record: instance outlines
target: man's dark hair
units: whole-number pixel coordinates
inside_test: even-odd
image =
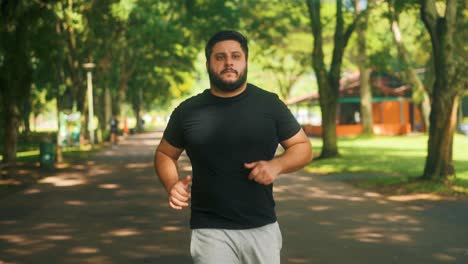
[[[209,61],[211,53],[212,53],[213,47],[215,44],[221,41],[230,40],[238,41],[245,55],[247,60],[248,56],[248,42],[246,38],[240,33],[235,31],[219,31],[212,36],[207,43],[205,48],[205,52],[206,60]]]

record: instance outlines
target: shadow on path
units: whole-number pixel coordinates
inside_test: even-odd
[[[188,212],[175,212],[168,209],[166,193],[159,183],[152,167],[153,152],[158,142],[158,133],[130,136],[116,148],[108,148],[99,152],[94,158],[74,165],[69,169],[61,170],[43,179],[40,183],[14,195],[6,196],[0,203],[0,262],[11,263],[189,263],[190,259],[187,252],[189,232],[186,223]]]
[[[189,252],[189,210],[175,211],[168,208],[166,194],[153,171],[153,152],[161,136],[160,132],[129,136],[116,148],[108,148],[98,152],[94,158],[74,165],[69,169],[57,171],[24,191],[0,199],[0,263],[163,263],[174,264],[191,263]],[[445,263],[468,263],[468,204],[464,201],[442,201],[420,200],[402,202],[397,199],[359,190],[339,181],[302,172],[281,176],[275,186],[278,216],[283,235],[282,263],[381,263],[406,263],[410,264]],[[189,163],[184,155],[180,168],[183,174],[191,173]]]

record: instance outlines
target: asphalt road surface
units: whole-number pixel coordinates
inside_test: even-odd
[[[106,148],[89,160],[80,161],[67,168],[49,172],[40,182],[23,190],[0,198],[0,263],[94,263],[98,264],[115,263],[141,263],[176,264],[191,263],[189,252],[190,231],[188,227],[189,210],[177,211],[169,209],[166,194],[153,170],[153,154],[161,136],[161,131],[129,136],[122,140],[117,148]],[[423,264],[468,263],[468,200],[449,200],[429,195],[397,196],[385,196],[355,188],[339,180],[335,177],[315,175],[300,171],[295,173],[281,176],[275,184],[275,196],[277,203],[277,212],[283,236],[282,263],[359,264],[388,264],[392,263]],[[183,155],[180,169],[182,175],[191,173],[187,157]]]

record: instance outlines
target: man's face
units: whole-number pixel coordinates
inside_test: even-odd
[[[233,40],[227,40],[216,43],[213,48],[207,67],[211,84],[220,91],[232,92],[238,89],[246,82],[247,76],[247,62],[246,57],[239,43]]]

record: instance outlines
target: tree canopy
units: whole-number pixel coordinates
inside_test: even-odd
[[[253,0],[240,1],[206,0],[181,1],[119,0],[88,1],[82,0],[23,0],[0,0],[0,93],[1,135],[3,139],[3,162],[15,162],[18,131],[29,131],[30,116],[39,114],[48,102],[55,101],[57,111],[66,112],[78,111],[87,117],[86,83],[84,63],[93,62],[97,66],[92,70],[93,78],[96,115],[99,120],[99,130],[104,131],[111,114],[120,114],[124,104],[129,105],[138,122],[142,113],[155,109],[166,109],[173,100],[191,95],[205,71],[196,66],[205,58],[200,55],[208,38],[215,32],[222,29],[239,30],[249,38],[252,55],[250,63],[254,64],[256,71],[250,80],[266,83],[266,87],[286,99],[302,77],[313,75],[305,90],[319,87],[324,137],[323,158],[338,155],[335,130],[335,115],[340,77],[345,72],[364,67],[397,73],[407,82],[417,83],[410,70],[425,68],[424,78],[420,79],[431,99],[450,95],[451,100],[441,102],[436,109],[456,106],[466,82],[459,71],[465,69],[463,36],[451,36],[452,28],[462,33],[466,6],[462,1],[408,1],[392,0],[372,2],[374,6],[367,11],[367,1],[327,1],[309,0],[305,1]],[[364,14],[368,22],[365,35],[353,34]],[[366,37],[365,58],[359,58],[359,38]],[[459,67],[439,67],[450,64],[441,55],[450,55]],[[445,117],[432,111],[430,121],[432,125]],[[87,121],[85,117],[82,121],[82,136],[87,137]],[[439,147],[432,139],[430,153],[436,153]],[[444,86],[458,87],[454,90],[440,88]],[[450,75],[442,75],[446,71],[450,71]],[[438,159],[437,155],[427,160]]]

